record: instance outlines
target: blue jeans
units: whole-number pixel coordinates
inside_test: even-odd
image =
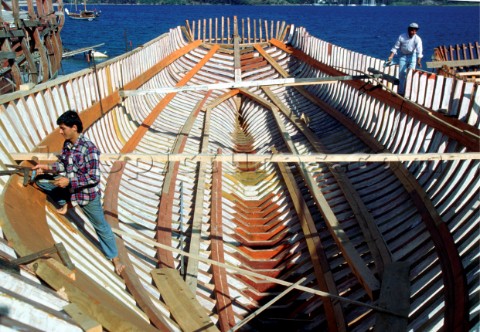
[[[112,259],[118,256],[118,252],[113,231],[104,216],[104,212],[100,200],[100,195],[97,195],[97,197],[86,205],[80,206],[82,210],[88,218],[92,224],[98,236],[101,247],[103,252],[107,259]]]
[[[118,256],[118,251],[115,240],[114,234],[110,226],[104,216],[104,212],[100,200],[100,195],[97,195],[97,197],[86,205],[80,207],[87,217],[96,231],[100,244],[102,250],[107,259],[112,259]],[[36,183],[43,191],[47,193],[58,206],[64,206],[70,198],[69,189],[57,187],[47,180],[53,180],[53,177],[47,175],[37,178]]]
[[[410,55],[401,55],[399,58],[399,84],[398,93],[403,95],[405,93],[405,89],[406,81],[407,71],[411,69],[415,69],[416,65],[416,62],[417,58],[416,53],[414,53]]]

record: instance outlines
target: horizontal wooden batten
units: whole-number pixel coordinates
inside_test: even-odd
[[[105,162],[124,161],[144,161],[167,162],[177,161],[182,162],[193,162],[216,161],[236,163],[239,162],[270,162],[277,163],[300,162],[360,162],[367,163],[421,161],[442,161],[465,160],[480,160],[480,153],[474,152],[468,153],[422,153],[396,154],[388,153],[370,154],[366,153],[344,154],[328,154],[316,153],[307,155],[303,154],[292,154],[288,153],[270,154],[250,154],[244,153],[217,155],[218,154],[140,154],[136,153],[116,154],[102,154],[99,160]],[[12,153],[12,159],[19,161],[28,160],[57,161],[58,159],[54,153]]]
[[[138,96],[151,94],[170,93],[174,92],[195,91],[215,90],[224,89],[232,89],[252,87],[271,86],[294,86],[309,85],[332,84],[336,83],[339,81],[354,80],[358,80],[372,78],[378,78],[382,77],[382,74],[374,74],[370,75],[352,75],[336,76],[321,78],[288,78],[264,80],[252,81],[243,81],[222,83],[199,85],[192,85],[177,87],[162,87],[154,89],[124,90],[119,92],[121,97]]]
[[[443,61],[439,61],[427,62],[427,68],[442,68],[443,66],[452,67],[476,66],[480,65],[480,59],[476,59],[472,60],[463,60]]]

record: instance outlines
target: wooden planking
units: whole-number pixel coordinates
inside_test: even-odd
[[[88,332],[102,332],[103,330],[101,325],[93,319],[81,311],[81,310],[76,304],[72,303],[64,307],[64,310],[76,321],[78,325],[80,325],[83,331]]]
[[[442,262],[442,268],[445,272],[446,277],[446,282],[448,286],[449,298],[452,297],[452,301],[448,300],[447,303],[449,303],[447,307],[449,311],[447,322],[446,324],[452,328],[457,324],[461,325],[465,320],[463,317],[465,311],[464,298],[465,298],[464,293],[465,287],[461,276],[457,276],[457,281],[460,286],[459,292],[456,292],[453,280],[447,280],[447,279],[451,277],[450,269],[447,264],[444,263],[444,259],[446,259],[447,255],[452,255],[451,259],[454,263],[455,269],[461,271],[462,269],[458,262],[458,251],[455,255],[456,250],[450,236],[448,234],[448,230],[446,233],[443,229],[440,236],[445,237],[446,243],[443,245],[438,242],[437,250],[441,251],[440,247],[446,246],[450,248],[448,254],[438,252]],[[432,233],[434,240],[437,236],[437,230],[433,229],[430,223],[432,219],[436,220],[436,213],[432,210],[430,218],[425,215],[425,221],[433,233]],[[421,201],[414,199],[420,211],[423,210]],[[426,197],[425,193],[422,193],[420,188],[417,187],[419,197]],[[400,180],[406,175],[405,172],[403,175],[398,175]],[[458,303],[458,307],[456,310],[454,303]],[[376,143],[371,146],[376,148]],[[367,136],[363,136],[362,137],[367,138]],[[401,167],[397,169],[404,169]],[[429,203],[428,199],[426,203]]]
[[[173,197],[175,194],[175,190],[179,167],[180,166],[179,162],[169,162],[167,167],[168,171],[165,175],[162,187],[159,207],[157,217],[157,222],[158,228],[157,235],[157,239],[162,239],[162,243],[169,243],[171,240],[172,232],[171,228],[173,204]],[[182,153],[193,125],[200,111],[212,93],[208,92],[196,105],[192,110],[188,118],[182,128],[172,149],[173,153]],[[173,257],[170,252],[166,252],[159,248],[157,252],[157,256],[160,266],[174,268]]]
[[[201,232],[201,228],[204,210],[203,205],[204,207],[205,184],[207,168],[207,162],[201,162],[199,167],[197,185],[195,196],[194,213],[192,223],[192,227],[189,252],[193,255],[198,256],[200,251]],[[189,258],[186,273],[186,281],[192,292],[195,292],[197,287],[198,265],[198,260]],[[201,147],[201,152],[204,153],[208,150],[208,145],[210,134],[210,127],[211,109],[209,106],[204,114],[204,124]]]
[[[291,198],[301,224],[312,262],[313,267],[320,290],[334,294],[339,294],[323,247],[322,242],[317,230],[313,219],[291,172],[286,166],[280,163],[279,168],[286,184]],[[344,314],[340,305],[334,302],[329,298],[324,298],[323,303],[325,307],[325,311],[329,328],[329,331],[346,331],[346,324]]]
[[[210,319],[208,313],[198,302],[186,283],[183,280],[177,270],[168,268],[154,269],[151,272],[153,279],[172,315],[183,331],[218,331],[214,324]]]
[[[377,271],[381,276],[384,264],[391,262],[391,254],[385,243],[381,240],[382,236],[378,229],[372,216],[361,199],[358,193],[354,188],[347,176],[340,168],[333,168],[333,165],[327,164],[330,170],[336,179],[346,198],[361,227],[368,245],[374,257]],[[312,132],[307,125],[294,116],[290,110],[267,88],[263,88],[264,91],[290,121],[298,127],[307,138],[314,148],[317,153],[328,153],[328,151],[322,143]],[[272,57],[268,58],[269,63],[273,63],[279,72],[284,77],[288,75],[277,63]],[[256,50],[262,50],[259,46]]]
[[[337,244],[342,250],[351,268],[371,298],[373,299],[380,286],[378,281],[370,270],[365,265],[363,261],[339,223],[338,220],[330,207],[325,197],[319,188],[313,177],[308,171],[302,163],[299,167],[305,182],[309,189],[323,217]],[[264,101],[262,102],[260,98],[249,95],[262,104],[268,105],[268,103]]]
[[[214,162],[213,167],[215,171],[212,175],[212,201],[210,222],[211,226],[211,255],[213,260],[223,263],[225,262],[225,258],[223,234],[222,217],[223,212],[222,205],[222,164],[219,162]],[[214,291],[216,302],[216,308],[219,318],[218,324],[221,331],[226,331],[235,325],[235,321],[231,296],[228,285],[226,269],[217,265],[213,265],[212,270],[214,281]],[[220,155],[222,151],[218,151]]]
[[[394,262],[386,266],[379,299],[379,306],[394,312],[405,317],[394,316],[384,313],[377,313],[376,318],[375,330],[379,331],[402,332],[407,330],[409,309],[410,307],[410,282],[409,278],[410,264],[407,262]]]
[[[53,288],[57,290],[63,289],[70,301],[76,304],[80,310],[97,321],[108,330],[135,329],[141,329],[145,331],[157,331],[149,323],[138,316],[131,310],[118,301],[102,287],[96,286],[90,278],[81,271],[75,270],[75,281],[67,277],[63,271],[65,267],[53,259],[37,261],[35,271],[43,280]]]

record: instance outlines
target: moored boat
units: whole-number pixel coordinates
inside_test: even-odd
[[[5,275],[13,286],[2,291],[11,300],[4,324],[22,324],[42,330],[86,328],[87,323],[110,331],[123,330],[319,330],[342,331],[426,330],[465,331],[477,324],[478,290],[478,190],[479,143],[478,86],[422,71],[409,72],[405,97],[396,94],[397,66],[383,67],[384,61],[347,50],[310,35],[305,28],[282,22],[231,18],[187,22],[137,49],[89,69],[47,82],[29,90],[1,96],[0,167],[18,162],[25,167],[39,161],[53,161],[64,143],[54,122],[67,109],[76,109],[83,120],[86,135],[100,147],[104,211],[116,234],[121,258],[127,267],[119,278],[99,250],[95,232],[77,206],[61,217],[44,195],[21,176],[0,177],[1,198],[2,264],[11,266]],[[34,254],[61,241],[76,268],[68,269],[58,257],[37,259],[18,267],[13,259]],[[27,304],[36,310],[30,322],[20,317]],[[32,319],[40,317],[49,327],[41,327]],[[48,293],[48,309],[42,299]]]
[[[80,20],[85,20],[92,21],[100,16],[100,11],[95,10],[97,9],[91,10],[87,10],[86,1],[87,0],[84,0],[83,5],[84,6],[83,10],[78,10],[76,0],[75,3],[75,10],[74,12],[70,12],[67,7],[66,9],[65,7],[65,12],[67,16],[73,19]]]

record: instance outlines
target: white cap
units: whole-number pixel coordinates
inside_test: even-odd
[[[408,27],[408,28],[419,29],[419,25],[416,23],[411,23]]]

